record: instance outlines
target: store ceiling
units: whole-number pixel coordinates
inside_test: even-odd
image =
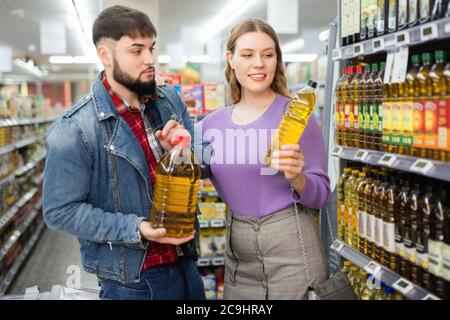
[[[21,58],[27,55],[32,57],[38,64],[46,66],[51,73],[85,73],[90,68],[86,65],[50,65],[48,61],[49,56],[40,54],[40,41],[39,24],[41,20],[57,19],[67,21],[69,17],[67,6],[67,0],[0,0],[0,44],[13,47],[13,58]],[[223,7],[225,1],[219,0],[160,0],[159,5],[160,9],[159,42],[161,52],[166,52],[165,47],[167,43],[180,41],[180,26],[191,27],[202,26]],[[318,31],[325,29],[328,24],[336,15],[336,6],[332,0],[300,0],[299,16],[300,20],[300,33],[296,35],[280,35],[281,42],[285,43],[300,37],[302,30],[309,29],[314,29]],[[75,0],[80,3],[92,22],[101,9],[101,0]],[[242,19],[250,17],[266,19],[267,1],[261,0],[238,19]],[[74,32],[67,31],[67,55],[84,55],[79,41]],[[123,0],[122,4],[127,6],[127,0]],[[228,33],[229,29],[222,31]],[[307,41],[304,48],[308,47]],[[35,50],[29,49],[34,46]]]

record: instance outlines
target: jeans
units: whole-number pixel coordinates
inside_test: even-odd
[[[136,284],[125,284],[112,280],[102,280],[101,285],[100,298],[103,300],[205,300],[204,285],[197,268],[195,261],[188,259],[179,258],[179,262],[171,265],[158,266],[145,271],[141,275],[141,282]]]

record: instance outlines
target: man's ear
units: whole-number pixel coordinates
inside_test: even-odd
[[[113,64],[113,51],[110,44],[108,44],[102,41],[102,42],[97,45],[97,53],[100,59],[105,67],[111,67]]]
[[[226,54],[226,59],[227,59],[229,64],[232,70],[233,69],[234,71],[234,66],[232,62],[232,59],[233,55],[231,51],[227,51]]]

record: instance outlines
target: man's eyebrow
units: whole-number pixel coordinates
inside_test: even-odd
[[[128,47],[132,47],[145,48],[146,46],[146,45],[138,43],[134,43],[132,44]],[[152,43],[150,47],[154,47],[156,45],[156,41]]]

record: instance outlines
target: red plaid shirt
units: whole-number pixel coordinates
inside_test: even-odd
[[[156,182],[155,181],[157,166],[157,162],[149,143],[144,122],[140,110],[136,108],[128,107],[120,97],[114,93],[110,86],[104,72],[102,79],[103,84],[111,96],[115,106],[120,115],[127,123],[132,130],[143,150],[148,164],[148,167],[152,183]],[[177,262],[178,258],[176,248],[174,245],[162,244],[150,241],[144,263],[142,267],[142,272],[158,265],[171,264]]]

